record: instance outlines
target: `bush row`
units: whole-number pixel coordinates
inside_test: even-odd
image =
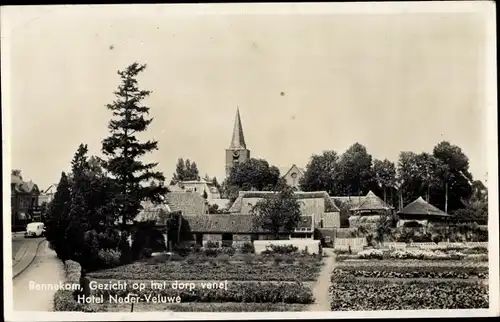
[[[378,268],[382,267],[386,267],[390,268],[395,267],[442,267],[448,269],[456,269],[457,267],[480,268],[487,271],[489,266],[487,262],[479,262],[464,260],[449,260],[445,261],[425,260],[398,260],[394,259],[388,260],[381,260],[377,261],[357,259],[350,259],[338,263],[337,267],[342,268],[351,267],[363,269],[369,269],[370,267],[374,267]]]
[[[380,278],[442,278],[464,279],[477,278],[484,279],[488,278],[488,271],[486,270],[470,268],[459,268],[452,270],[448,270],[447,268],[439,267],[419,267],[421,268],[413,267],[385,267],[381,268],[373,267],[360,269],[352,268],[345,269],[336,269],[331,276],[332,281],[342,277],[346,277],[350,276],[355,277]]]
[[[437,280],[415,281],[396,280],[389,283],[383,280],[359,280],[353,279],[345,280],[341,279],[336,281],[330,286],[331,306],[331,311],[358,311],[381,310],[410,310],[433,309],[469,309],[488,308],[488,287],[482,283],[475,283],[456,281],[441,281]]]
[[[87,304],[76,302],[74,295],[74,291],[66,290],[59,290],[54,294],[53,303],[54,311],[65,311],[96,312],[93,308]],[[81,269],[80,265],[76,262],[69,260],[65,262],[64,266],[66,277],[66,283],[79,284],[80,282]]]
[[[228,264],[220,263],[195,263],[179,262],[174,265],[163,264],[161,265],[144,265],[144,263],[136,263],[106,270],[89,273],[90,277],[102,279],[133,279],[139,277],[146,279],[185,280],[240,280],[247,281],[251,280],[260,281],[292,281],[296,280],[307,281],[314,281],[320,270],[320,264],[317,262],[308,262],[304,261],[297,265],[271,265],[240,263],[232,263]]]
[[[262,283],[258,282],[238,283],[229,283],[227,289],[207,289],[200,287],[196,287],[193,289],[176,290],[169,288],[155,289],[151,289],[150,284],[146,284],[146,289],[139,291],[132,288],[132,281],[127,282],[127,289],[113,290],[108,290],[98,289],[93,291],[93,295],[99,296],[103,295],[105,301],[109,299],[109,295],[121,297],[125,297],[130,293],[134,293],[140,296],[148,295],[169,296],[179,296],[182,302],[241,302],[264,303],[286,303],[309,304],[314,301],[313,295],[310,289],[301,283]]]
[[[186,312],[290,312],[307,311],[307,304],[264,303],[238,303],[234,302],[216,303],[199,303],[163,304],[139,303],[134,305],[134,312],[148,312],[163,311]],[[123,305],[111,304],[107,304],[105,303],[95,307],[101,312],[130,312],[130,304]]]

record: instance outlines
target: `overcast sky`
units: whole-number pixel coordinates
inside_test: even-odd
[[[374,158],[387,158],[396,163],[400,151],[429,152],[442,139],[461,147],[470,160],[470,169],[475,178],[484,180],[487,167],[485,84],[485,46],[484,17],[478,14],[334,14],[252,13],[251,7],[245,6],[247,14],[196,14],[185,11],[174,13],[166,7],[148,6],[139,8],[125,7],[22,8],[10,11],[7,37],[10,41],[10,75],[9,84],[12,168],[21,169],[25,179],[35,181],[42,189],[58,181],[61,171],[68,171],[71,159],[79,144],[87,142],[91,153],[100,155],[101,141],[107,134],[107,124],[111,114],[104,106],[114,99],[113,93],[120,81],[116,72],[133,62],[147,63],[148,67],[139,79],[140,86],[153,91],[147,102],[154,120],[146,137],[159,140],[159,149],[148,158],[159,162],[159,167],[170,181],[178,157],[189,158],[197,162],[201,175],[224,177],[225,148],[229,148],[236,110],[239,105],[246,142],[253,157],[263,158],[280,167],[292,165],[305,166],[311,155],[327,150],[344,151],[355,142],[365,145]]]

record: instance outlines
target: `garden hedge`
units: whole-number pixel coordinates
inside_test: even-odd
[[[93,308],[87,304],[77,302],[73,296],[74,291],[68,290],[59,290],[54,294],[53,303],[54,311],[65,311],[96,312]],[[66,278],[66,283],[76,284],[80,284],[81,267],[79,263],[69,260],[65,262],[64,267]]]

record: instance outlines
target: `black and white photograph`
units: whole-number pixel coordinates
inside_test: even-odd
[[[499,312],[499,242],[495,3],[486,1],[425,1],[421,2],[152,4],[1,6],[2,129],[4,212],[4,304],[6,321],[250,319],[380,317],[498,316]]]

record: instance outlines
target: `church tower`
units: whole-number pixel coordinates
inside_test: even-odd
[[[249,159],[250,157],[250,151],[246,147],[240,116],[239,109],[237,109],[231,143],[228,149],[226,149],[226,177],[228,177],[230,173],[232,167]]]

